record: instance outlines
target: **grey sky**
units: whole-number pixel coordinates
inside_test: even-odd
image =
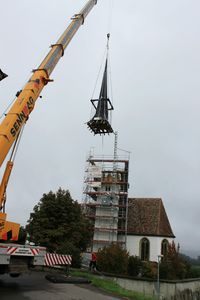
[[[162,197],[169,218],[174,232],[183,250],[200,250],[199,216],[200,208],[200,121],[199,117],[200,75],[200,2],[196,0],[99,0],[98,4],[89,15],[84,25],[78,32],[51,76],[55,80],[44,89],[42,94],[43,98],[39,100],[27,123],[8,188],[7,214],[9,219],[25,224],[31,211],[45,192],[57,190],[59,186],[70,191],[73,198],[81,201],[86,156],[91,147],[95,147],[95,153],[113,154],[114,136],[105,137],[102,144],[102,137],[94,137],[88,130],[85,124],[89,119],[91,108],[90,101],[106,44],[106,35],[109,28],[110,3],[114,3],[112,19],[110,52],[111,62],[114,107],[113,120],[113,127],[119,133],[119,147],[131,151],[129,197]],[[47,53],[50,45],[56,41],[69,23],[72,15],[79,12],[87,0],[30,1],[24,0],[0,0],[1,8],[1,27],[0,68],[10,76],[1,82],[0,113],[13,99],[15,94],[29,79],[31,70],[38,66]]]

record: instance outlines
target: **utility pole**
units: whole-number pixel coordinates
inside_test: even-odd
[[[160,262],[163,256],[164,255],[158,255],[158,259],[157,274],[157,292],[158,300],[160,300]]]

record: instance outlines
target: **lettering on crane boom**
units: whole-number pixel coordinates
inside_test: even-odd
[[[29,114],[33,108],[34,104],[34,100],[31,96],[25,105],[22,111],[18,114],[17,115],[18,117],[10,131],[11,135],[14,137],[15,137],[25,120],[27,120]]]

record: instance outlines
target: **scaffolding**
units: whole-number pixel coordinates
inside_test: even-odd
[[[90,154],[87,160],[87,166],[85,172],[83,197],[84,203],[84,210],[86,215],[93,223],[93,237],[91,251],[95,252],[99,249],[112,243],[120,243],[126,249],[127,227],[128,197],[128,191],[129,185],[128,181],[129,167],[129,156],[117,156],[116,145],[115,146],[114,156],[100,157]],[[117,143],[115,139],[115,144]]]

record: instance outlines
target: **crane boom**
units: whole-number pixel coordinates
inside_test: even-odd
[[[72,18],[72,20],[70,24],[55,44],[51,45],[51,49],[45,58],[37,69],[33,70],[33,74],[29,80],[25,85],[18,95],[9,111],[0,125],[0,166],[1,166],[10,149],[18,135],[23,125],[27,120],[35,105],[35,103],[44,87],[48,82],[52,81],[49,77],[56,65],[60,59],[64,54],[65,49],[79,28],[84,22],[85,19],[94,6],[96,5],[98,0],[89,0],[82,10]]]
[[[85,19],[94,6],[97,4],[98,0],[88,0],[88,1],[79,14],[74,15],[70,24],[55,44],[51,45],[51,49],[37,69],[33,70],[33,74],[20,92],[17,93],[16,98],[10,109],[5,116],[0,126],[0,165],[1,167],[11,147],[15,148],[16,143],[22,128],[28,119],[30,114],[34,108],[36,101],[47,82],[54,81],[49,78],[57,63],[64,54],[66,48],[79,28],[84,22]],[[0,240],[18,240],[19,224],[7,221],[6,218],[6,214],[4,210],[6,198],[6,189],[13,165],[12,158],[7,163],[0,187]],[[1,264],[0,265],[0,274],[1,272]],[[0,257],[1,255],[1,248],[0,250]],[[0,261],[1,262],[1,256]]]

